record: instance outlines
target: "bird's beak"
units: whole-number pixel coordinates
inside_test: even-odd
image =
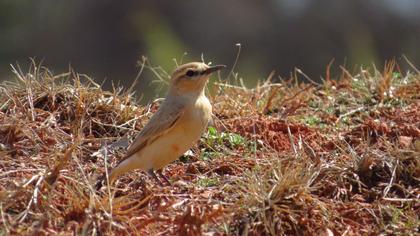
[[[204,74],[208,75],[212,73],[220,70],[226,67],[225,65],[214,65],[216,66],[211,66],[205,70],[203,71],[203,75]]]

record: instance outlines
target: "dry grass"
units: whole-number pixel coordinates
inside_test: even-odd
[[[290,79],[277,84],[270,82],[271,78],[251,90],[237,84],[215,83],[212,100],[215,115],[213,125],[192,152],[166,168],[165,173],[171,180],[172,186],[161,187],[140,170],[121,177],[114,188],[105,188],[98,192],[93,189],[96,178],[117,163],[128,141],[114,143],[121,137],[131,139],[144,125],[159,105],[158,100],[145,107],[138,106],[131,91],[116,90],[112,92],[104,91],[88,77],[71,72],[55,76],[33,64],[27,73],[15,69],[15,82],[5,82],[0,89],[0,234],[86,234],[197,235],[207,233],[243,235],[315,235],[418,234],[420,209],[420,74],[400,73],[395,62],[389,62],[381,72],[374,68],[365,68],[353,74],[344,69],[340,80],[331,80],[327,71],[325,83],[319,84],[297,83],[297,77],[305,74],[297,70]]]

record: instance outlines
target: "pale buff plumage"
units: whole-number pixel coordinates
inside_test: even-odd
[[[113,183],[117,177],[129,171],[137,169],[148,171],[156,177],[153,172],[155,170],[160,170],[166,165],[177,159],[190,148],[198,140],[205,129],[211,117],[212,109],[211,105],[204,92],[205,86],[211,73],[219,70],[225,66],[220,65],[216,66],[209,66],[203,63],[197,62],[192,62],[181,66],[176,69],[172,75],[169,91],[164,101],[158,110],[144,127],[130,146],[125,156],[115,168],[109,173],[109,182]]]

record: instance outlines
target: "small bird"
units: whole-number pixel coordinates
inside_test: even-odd
[[[137,136],[133,142],[129,147],[127,152],[121,161],[111,171],[109,175],[109,183],[113,183],[119,176],[129,171],[140,169],[146,171],[161,183],[154,172],[155,171],[167,182],[169,182],[160,170],[166,165],[177,159],[188,150],[201,136],[211,118],[212,111],[212,107],[209,100],[205,95],[205,87],[211,74],[225,67],[224,65],[220,65],[210,66],[200,62],[192,62],[180,66],[174,71],[171,77],[169,90],[165,99],[157,111]]]

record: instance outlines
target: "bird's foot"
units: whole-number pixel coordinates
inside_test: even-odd
[[[157,172],[160,177],[165,181],[168,186],[171,186],[172,185],[169,180],[162,172],[162,170],[158,170]]]
[[[106,180],[106,174],[104,173],[103,175],[98,178],[95,184],[95,190],[98,191],[102,188],[103,185]]]
[[[153,169],[151,169],[147,171],[148,174],[152,176],[161,187],[164,187],[165,186],[159,178],[158,178]],[[158,175],[163,179],[164,179],[166,184],[170,186],[171,184],[167,178],[162,174],[161,170],[160,170],[156,172],[158,173]]]

